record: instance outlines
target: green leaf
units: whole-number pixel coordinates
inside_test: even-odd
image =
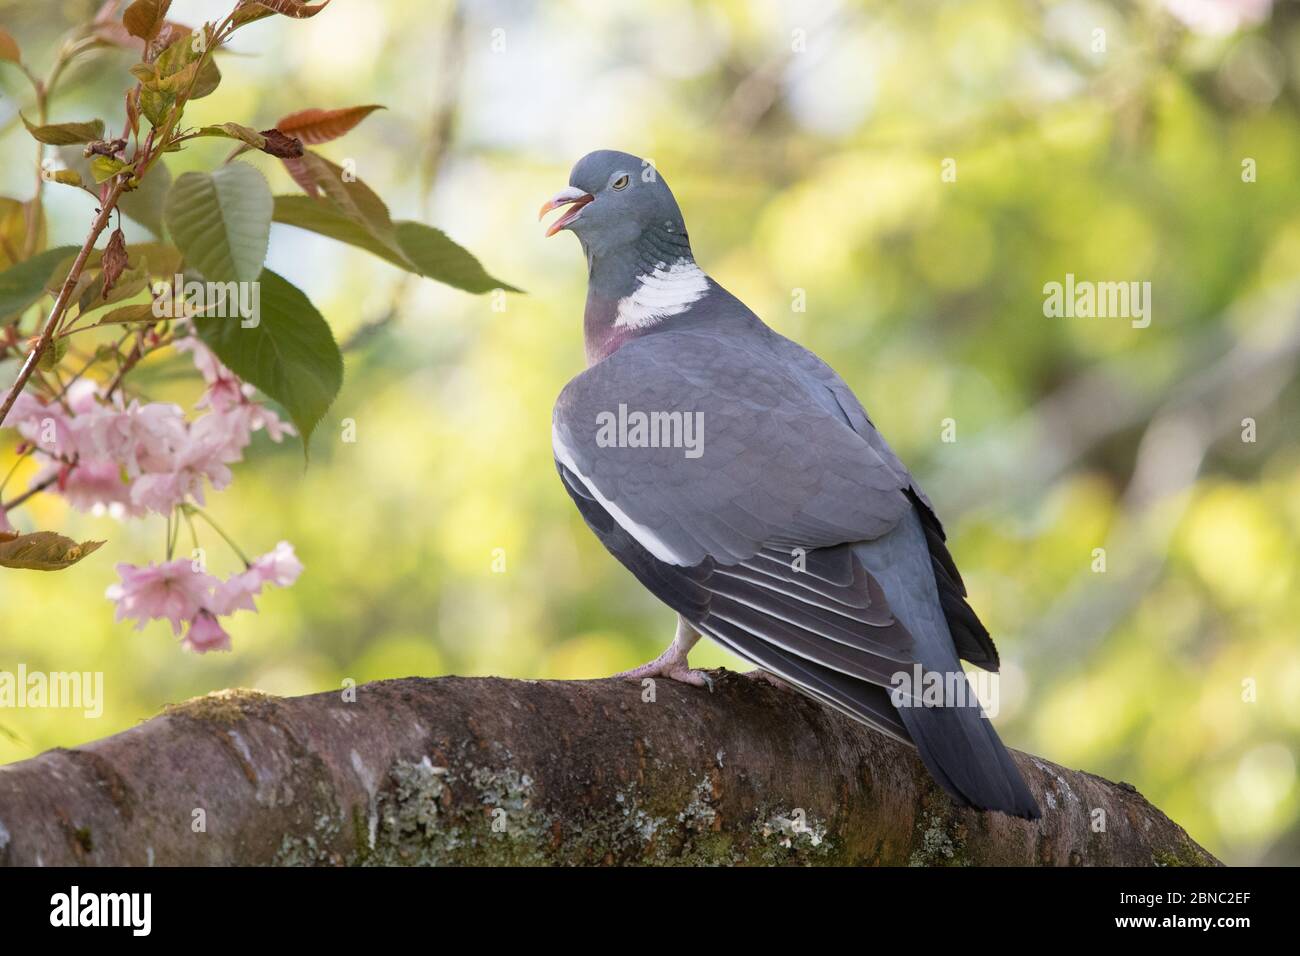
[[[261,271],[258,321],[255,327],[245,329],[239,317],[221,318],[198,316],[193,321],[200,335],[228,368],[284,407],[302,436],[305,454],[311,434],[341,389],[343,373],[342,357],[328,324],[303,292],[271,270]]]
[[[140,110],[155,128],[163,126],[178,102],[184,99],[200,99],[215,90],[221,79],[220,71],[211,57],[204,58],[203,52],[194,48],[193,37],[181,28],[172,28],[182,36],[169,44],[154,62],[140,62],[129,69],[141,83]],[[209,28],[205,27],[205,42],[210,43],[212,39]]]
[[[473,255],[438,229],[416,221],[399,221],[396,226],[399,243],[408,258],[415,263],[418,273],[424,276],[465,291],[480,294],[499,289],[512,292],[521,292],[517,288],[502,282],[490,275]]]
[[[53,532],[44,531],[28,534],[0,533],[0,567],[52,571],[69,567],[100,548],[106,542],[100,541],[86,541],[79,544],[68,538]]]
[[[20,260],[28,238],[29,227],[33,227],[36,233],[33,244],[34,249],[43,249],[46,243],[47,231],[43,207],[34,200],[25,202],[7,197],[0,197],[0,272]]]
[[[112,310],[107,313],[94,324],[99,326],[123,324],[134,324],[139,323],[154,324],[166,318],[155,315],[153,302],[123,306]]]
[[[498,288],[513,292],[522,291],[488,274],[473,255],[435,228],[414,221],[400,221],[394,226],[400,252],[395,252],[374,238],[368,231],[327,203],[304,196],[275,196],[273,221],[302,228],[366,250],[407,271],[474,293],[484,293]]]
[[[30,134],[39,142],[49,145],[61,146],[86,143],[102,139],[104,134],[104,122],[98,119],[92,121],[52,124],[37,127],[20,114],[22,121]]]
[[[48,176],[48,180],[54,182],[75,187],[81,187],[83,183],[82,177],[78,171],[71,169],[59,169],[51,172]]]
[[[78,246],[64,246],[48,250],[13,266],[0,274],[0,321],[19,315],[44,294],[57,269],[63,264],[69,262],[78,253]]]
[[[193,36],[185,35],[168,45],[152,66],[156,78],[144,82],[163,92],[179,94],[189,91],[189,100],[200,99],[212,93],[220,83],[221,75],[212,57],[208,57],[200,67],[199,62],[203,56],[202,51],[194,49]],[[147,68],[149,64],[139,64]]]
[[[143,87],[140,94],[140,108],[145,117],[155,129],[159,128],[164,126],[168,115],[175,104],[176,97],[174,93],[164,93],[147,87]]]
[[[91,173],[96,183],[102,183],[123,171],[131,169],[133,165],[114,157],[98,155],[93,158],[90,164]]]
[[[199,69],[197,78],[189,95],[189,100],[196,100],[204,98],[216,90],[222,79],[218,65],[213,57],[209,57]]]
[[[147,288],[152,274],[148,262],[136,255],[136,267],[124,271],[116,284],[112,286],[107,296],[103,294],[102,281],[91,283],[81,294],[78,300],[79,316],[88,314],[98,309],[132,298]]]
[[[213,136],[234,139],[260,150],[266,143],[266,137],[258,131],[234,122],[229,122],[218,125],[204,126],[197,131],[198,136]]]
[[[164,219],[172,238],[184,254],[188,265],[210,281],[252,281],[258,278],[267,251],[273,206],[273,198],[265,179],[256,168],[245,163],[231,163],[211,173],[187,172],[177,179],[168,193],[164,207]]]
[[[340,213],[363,227],[378,241],[399,256],[404,255],[397,241],[395,228],[386,205],[381,198],[362,181],[323,157],[310,151],[305,151],[302,157],[286,161],[286,165],[297,164],[311,182],[315,184]]]
[[[407,271],[419,273],[414,263],[410,261],[395,243],[391,246],[380,241],[362,224],[344,214],[331,202],[306,196],[289,195],[274,197],[273,217],[274,221],[302,228],[366,250]]]
[[[37,361],[37,366],[40,370],[48,372],[55,371],[67,353],[69,345],[67,338],[55,338],[41,354]]]

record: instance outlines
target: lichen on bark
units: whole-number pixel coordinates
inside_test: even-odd
[[[572,682],[449,678],[384,681],[340,692],[285,699],[249,691],[225,691],[173,706],[151,721],[104,740],[0,768],[0,863],[363,865],[1213,865],[1216,861],[1132,788],[1020,754],[1015,757],[1045,812],[1042,821],[1030,822],[957,808],[933,782],[912,750],[787,691],[718,671],[713,692],[660,681],[652,701],[642,699],[640,685],[616,680]],[[200,808],[207,827],[196,833],[190,819]]]

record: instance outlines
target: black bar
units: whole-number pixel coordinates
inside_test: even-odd
[[[503,937],[544,941],[560,931],[580,941],[605,932],[633,940],[643,934],[705,946],[711,937],[733,944],[741,935],[763,942],[769,927],[809,933],[809,943],[843,933],[875,948],[891,936],[898,947],[921,939],[1031,939],[1023,933],[1049,933],[1060,942],[1090,939],[1186,939],[1194,934],[1228,945],[1254,932],[1283,933],[1294,927],[1296,870],[1276,869],[653,869],[339,869],[299,870],[189,868],[181,869],[35,869],[0,871],[0,922],[8,939],[76,934],[129,945],[142,938],[191,943],[210,929],[222,937],[252,934],[260,941],[359,943],[432,931],[440,949],[465,932],[484,944]],[[52,926],[52,918],[69,917],[74,885],[84,914],[99,906],[98,894],[149,893],[149,933],[137,937],[132,927]],[[122,910],[122,923],[143,922],[141,910]]]

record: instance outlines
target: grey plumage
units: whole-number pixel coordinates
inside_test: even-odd
[[[555,405],[553,434],[557,467],[580,512],[603,543],[646,587],[699,631],[822,702],[897,738],[914,743],[935,779],[960,803],[1030,817],[1040,813],[1009,756],[974,700],[951,700],[934,707],[908,696],[896,677],[918,665],[927,673],[961,675],[958,656],[996,670],[998,653],[972,609],[931,504],[841,378],[818,357],[778,334],[694,265],[684,224],[666,183],[629,154],[601,150],[580,161],[562,198],[581,207],[566,225],[582,239],[590,276],[585,323],[589,368],[568,384]],[[684,455],[681,447],[621,447],[602,438],[601,428],[621,407],[635,411],[698,415],[703,428],[698,458]]]

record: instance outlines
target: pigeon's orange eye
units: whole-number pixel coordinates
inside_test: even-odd
[[[628,185],[630,180],[628,174],[623,174],[611,184],[614,190],[622,190]]]

